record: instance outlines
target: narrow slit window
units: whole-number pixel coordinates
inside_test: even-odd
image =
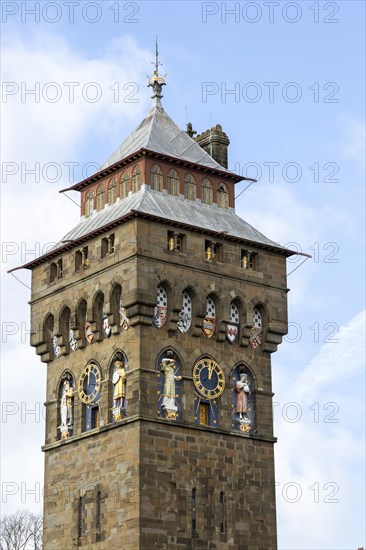
[[[226,531],[225,526],[225,496],[224,492],[220,492],[220,532],[221,534],[225,534]]]
[[[196,507],[197,506],[196,499],[196,488],[193,488],[192,491],[192,511],[191,509],[192,515],[192,531],[196,531],[197,527],[197,524],[196,515],[197,517],[196,510],[197,512]]]

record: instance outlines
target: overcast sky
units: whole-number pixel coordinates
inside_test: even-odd
[[[313,256],[304,263],[299,255],[288,262],[289,334],[272,359],[275,420],[278,536],[280,550],[352,550],[364,545],[364,446],[365,424],[364,328],[364,92],[365,2],[152,2],[2,2],[2,12],[2,310],[2,511],[8,513],[22,507],[40,512],[43,475],[43,409],[46,369],[29,345],[30,272],[16,271],[17,280],[5,271],[37,257],[79,222],[79,208],[58,191],[93,173],[147,114],[151,102],[146,75],[151,74],[157,33],[163,74],[168,73],[163,102],[167,112],[183,130],[188,120],[199,133],[219,122],[230,139],[229,168],[259,180],[246,190],[242,182],[237,187],[236,212],[271,239]],[[78,192],[69,196],[78,203]]]

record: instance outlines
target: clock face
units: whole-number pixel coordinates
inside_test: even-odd
[[[78,389],[80,398],[83,403],[88,404],[93,403],[97,398],[99,394],[101,378],[99,368],[94,363],[89,363],[83,370],[79,380],[79,385]]]
[[[225,378],[224,373],[220,366],[216,362],[209,358],[203,358],[196,363],[193,369],[193,382],[199,394],[205,399],[213,399],[219,397],[222,393],[225,387]]]

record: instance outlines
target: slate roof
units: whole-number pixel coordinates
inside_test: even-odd
[[[106,206],[103,210],[95,212],[91,216],[84,218],[51,249],[44,255],[21,267],[30,268],[53,256],[77,245],[78,242],[91,238],[97,234],[108,230],[111,225],[118,225],[126,218],[136,215],[146,216],[172,223],[181,224],[187,228],[191,227],[204,231],[223,233],[228,237],[245,240],[250,243],[275,250],[288,256],[294,253],[266,237],[243,219],[236,215],[233,209],[226,210],[216,205],[208,205],[153,190],[147,185],[143,185],[140,190],[111,205]]]
[[[141,123],[126,139],[101,167],[100,171],[105,169],[119,161],[143,149],[194,163],[224,172],[232,173],[217,162],[196,143],[185,131],[181,130],[167,114],[161,106],[154,105],[148,114]]]

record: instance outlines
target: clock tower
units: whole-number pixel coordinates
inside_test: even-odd
[[[168,115],[161,104],[164,78],[158,74],[158,61],[149,84],[154,94],[151,111],[94,175],[69,188],[81,192],[81,220],[46,254],[23,266],[32,270],[31,315],[32,345],[47,368],[44,517],[44,550],[70,550],[74,548],[116,550],[192,548],[243,549],[276,549],[276,530],[271,371],[271,356],[287,331],[286,257],[293,253],[266,237],[235,213],[235,184],[245,179],[227,169],[228,138],[219,125],[195,137],[191,125],[183,132]]]

